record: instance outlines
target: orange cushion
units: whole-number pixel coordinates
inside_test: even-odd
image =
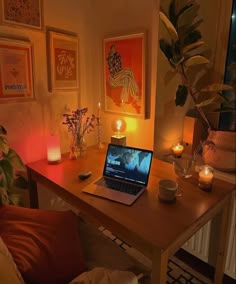
[[[0,206],[0,235],[8,248],[18,268],[26,282],[37,284],[50,284],[54,283],[61,284],[66,284],[86,269],[82,254],[81,244],[78,232],[78,221],[76,215],[71,211],[56,211],[33,209],[26,208],[8,205]]]

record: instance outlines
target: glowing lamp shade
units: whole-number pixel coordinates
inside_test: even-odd
[[[60,163],[61,161],[61,155],[60,144],[59,137],[56,135],[51,135],[48,137],[47,146],[47,157],[48,163],[53,164]]]
[[[111,136],[111,143],[114,144],[122,145],[126,145],[126,137],[127,136],[120,134],[126,130],[126,123],[124,119],[117,119],[112,122],[112,129],[115,133],[115,135]]]

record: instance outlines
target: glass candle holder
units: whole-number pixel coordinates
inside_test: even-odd
[[[181,157],[182,153],[184,149],[183,144],[182,146],[179,142],[178,144],[172,146],[172,151],[175,157]]]
[[[200,167],[199,172],[198,184],[201,189],[205,191],[211,191],[212,187],[212,185],[214,174],[214,170],[211,166],[207,165],[204,165]]]

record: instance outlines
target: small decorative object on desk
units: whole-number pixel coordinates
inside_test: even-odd
[[[173,163],[175,174],[183,178],[188,178],[192,176],[194,172],[195,168],[195,164],[196,162],[193,156],[183,155],[180,157],[178,157],[174,159]]]
[[[199,183],[198,184],[201,189],[205,191],[211,191],[212,187],[212,183],[214,175],[214,170],[211,166],[207,165],[204,165],[200,167],[199,172],[199,180],[198,178]]]
[[[88,111],[88,108],[82,108],[71,112],[71,114],[63,114],[65,120],[63,124],[67,125],[68,132],[71,132],[72,135],[71,140],[70,149],[70,153],[69,158],[72,159],[76,159],[81,156],[84,156],[86,153],[87,147],[86,143],[85,138],[86,133],[90,133],[95,127],[96,122],[96,118],[94,114],[93,113],[91,117],[85,117]]]
[[[102,142],[101,141],[101,124],[102,126],[101,119],[101,104],[99,101],[98,106],[98,110],[97,125],[97,130],[98,144],[98,148],[102,149],[103,147],[104,149],[104,146]]]
[[[177,144],[172,146],[172,151],[174,155],[174,156],[179,157],[181,157],[182,153],[184,149],[184,146],[179,143]]]

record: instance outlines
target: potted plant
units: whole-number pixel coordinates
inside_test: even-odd
[[[200,5],[194,0],[190,1],[179,1],[171,0],[167,14],[160,10],[160,18],[167,30],[169,35],[167,39],[161,38],[159,41],[160,48],[167,59],[174,72],[180,76],[180,83],[176,89],[175,100],[175,105],[181,107],[185,105],[188,95],[192,98],[197,115],[206,127],[208,131],[209,135],[208,139],[214,140],[223,140],[216,138],[216,132],[220,129],[214,129],[208,115],[209,112],[235,112],[235,88],[229,85],[218,83],[208,83],[202,87],[201,83],[202,79],[199,75],[202,68],[206,68],[210,61],[204,54],[204,49],[205,43],[202,37],[201,33],[198,29],[203,20],[198,18],[198,13]],[[208,164],[212,162],[214,167],[219,169],[223,169],[224,165],[219,165],[220,158],[217,152],[217,144],[214,150],[208,151],[207,147],[203,149],[203,153],[211,153],[211,160],[214,155],[216,161],[207,160]],[[229,170],[235,170],[235,145],[232,150],[230,145],[229,150],[233,152],[233,156],[231,154],[228,155],[233,165],[229,165]],[[235,138],[235,132],[229,134]],[[224,155],[222,162],[227,159]],[[197,83],[195,78],[198,78]],[[194,77],[194,84],[192,79]]]
[[[26,175],[26,169],[24,164],[19,156],[13,149],[9,147],[7,139],[7,132],[5,128],[0,124],[0,205],[5,204],[23,205],[22,201],[20,197],[19,189],[24,189],[28,188],[27,184]]]

